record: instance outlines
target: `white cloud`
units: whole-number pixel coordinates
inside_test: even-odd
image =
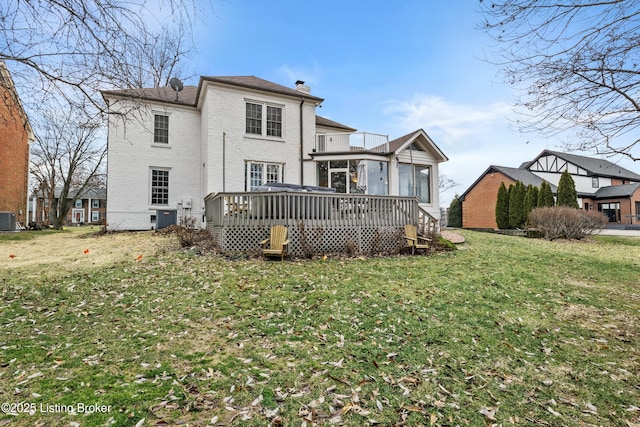
[[[490,132],[492,127],[499,123],[504,123],[506,117],[512,110],[509,104],[502,102],[485,105],[470,105],[451,103],[437,96],[427,95],[415,95],[412,99],[400,101],[390,101],[385,109],[384,113],[395,117],[401,127],[411,130],[423,128],[430,134],[438,134],[440,143],[447,144],[461,141],[466,138],[479,134]]]
[[[320,81],[322,73],[320,66],[316,63],[313,63],[308,66],[297,66],[293,67],[287,64],[280,66],[276,71],[278,75],[283,77],[284,81],[291,82],[292,86],[295,81],[300,80],[305,81],[306,85],[311,85]]]

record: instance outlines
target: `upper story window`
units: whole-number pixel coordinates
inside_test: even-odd
[[[592,188],[599,188],[599,177],[595,176],[596,177],[592,177]]]
[[[267,106],[267,136],[282,137],[282,108],[270,106]]]
[[[158,114],[154,114],[154,138],[152,142],[162,144],[168,144],[169,128],[169,116]]]
[[[75,208],[82,208],[83,204],[81,199],[76,199],[75,204]]]
[[[262,135],[262,105],[250,103],[246,103],[246,133],[253,134]]]
[[[151,172],[151,205],[169,205],[169,171],[165,170],[153,169]]]
[[[274,137],[282,137],[282,129],[283,111],[282,107],[255,103],[251,102],[246,102],[246,133],[256,135]],[[262,111],[266,109],[265,115]]]
[[[99,200],[95,199],[93,199],[92,202],[92,208],[99,208],[100,206]]]

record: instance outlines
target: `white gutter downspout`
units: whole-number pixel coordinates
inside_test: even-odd
[[[304,98],[301,98],[300,109],[300,186],[304,185],[304,156],[303,137],[304,133],[303,128],[303,112]]]

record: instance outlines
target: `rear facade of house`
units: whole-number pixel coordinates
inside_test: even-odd
[[[180,92],[168,87],[129,91],[104,91],[103,95],[109,107],[107,210],[109,228],[128,230],[154,229],[164,217],[191,218],[199,228],[206,225],[204,198],[211,194],[234,192],[251,192],[273,183],[283,183],[306,187],[330,187],[338,193],[355,194],[417,196],[422,209],[439,218],[438,176],[440,163],[448,160],[422,128],[391,141],[387,136],[362,132],[316,114],[316,110],[324,100],[311,94],[310,88],[300,81],[289,87],[251,76],[227,76],[223,77],[201,77],[198,86],[184,86]]]

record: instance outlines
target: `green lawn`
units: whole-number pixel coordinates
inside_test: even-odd
[[[186,251],[161,251],[140,261],[100,267],[60,265],[58,269],[0,270],[0,402],[12,403],[13,414],[0,414],[0,426],[63,425],[249,425],[370,425],[499,426],[640,426],[640,239],[598,237],[586,242],[552,242],[464,231],[467,241],[459,250],[427,256],[289,261],[233,261]]]

